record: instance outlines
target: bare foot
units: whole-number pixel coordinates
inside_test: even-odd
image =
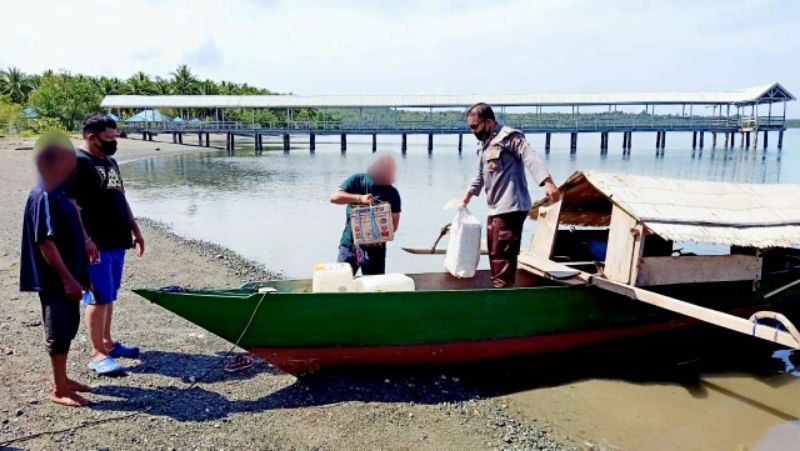
[[[84,398],[73,391],[58,391],[54,390],[49,394],[49,399],[54,403],[66,406],[73,407],[80,407],[87,406],[90,402],[85,398]]]
[[[71,390],[75,392],[90,392],[92,389],[92,387],[70,379],[67,379],[67,387]],[[55,384],[52,382],[50,382],[51,391],[56,391]]]
[[[71,379],[68,379],[68,384],[69,388],[76,392],[90,392],[93,388],[89,386]]]

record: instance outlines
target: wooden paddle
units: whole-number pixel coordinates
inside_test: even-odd
[[[441,227],[439,235],[431,248],[425,248],[403,247],[401,248],[406,252],[418,255],[442,255],[446,253],[446,249],[437,249],[436,247],[442,238],[449,233],[450,227],[449,223]],[[481,255],[488,255],[488,248],[485,241],[481,240]]]

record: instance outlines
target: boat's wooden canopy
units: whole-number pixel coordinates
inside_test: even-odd
[[[561,185],[562,197],[559,224],[564,225],[608,227],[611,221],[612,206],[617,207],[645,226],[647,230],[668,240],[697,242],[759,248],[800,246],[800,184],[740,184],[697,181],[592,171],[578,171],[571,176]],[[531,218],[538,219],[540,208],[546,204],[544,199],[537,202],[531,210]]]

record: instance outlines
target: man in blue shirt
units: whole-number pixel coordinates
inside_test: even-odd
[[[345,226],[340,240],[338,262],[346,262],[350,264],[355,275],[360,268],[363,275],[385,274],[386,243],[370,245],[355,246],[350,221],[351,204],[369,205],[378,202],[388,202],[391,207],[394,231],[398,230],[401,210],[401,201],[399,193],[393,185],[395,180],[396,164],[393,158],[388,155],[380,156],[369,168],[367,172],[353,175],[346,179],[330,197],[331,204],[347,205]]]
[[[25,208],[21,246],[20,291],[38,292],[42,309],[42,321],[45,329],[46,349],[50,357],[53,374],[49,399],[55,403],[76,407],[88,405],[89,401],[77,393],[89,391],[89,387],[67,377],[67,359],[71,341],[75,338],[80,322],[80,302],[89,288],[88,261],[85,249],[85,240],[79,213],[69,190],[76,163],[74,148],[68,137],[64,133],[53,132],[42,135],[34,146],[36,165],[40,180],[38,185],[31,191]]]

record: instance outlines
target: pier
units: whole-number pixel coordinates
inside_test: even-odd
[[[149,140],[158,135],[171,135],[173,143],[196,142],[198,146],[210,147],[210,134],[226,136],[225,150],[233,150],[237,139],[241,137],[252,141],[256,153],[263,151],[263,137],[282,137],[283,150],[290,151],[292,135],[306,135],[311,152],[316,149],[316,135],[338,135],[342,152],[347,151],[347,135],[369,135],[372,139],[372,150],[376,152],[378,135],[401,135],[401,151],[408,151],[407,135],[427,135],[427,152],[432,153],[436,135],[458,135],[458,151],[463,149],[463,134],[470,133],[463,116],[467,108],[477,102],[486,102],[493,106],[500,122],[529,134],[545,134],[545,152],[549,152],[552,133],[570,134],[570,152],[576,152],[580,134],[600,133],[600,151],[607,151],[609,133],[622,133],[623,151],[630,152],[634,133],[655,133],[655,150],[664,152],[667,133],[692,133],[692,148],[704,148],[709,133],[713,148],[718,144],[717,136],[722,135],[724,148],[733,148],[738,140],[741,148],[757,148],[761,134],[763,148],[768,149],[770,132],[777,133],[777,148],[781,149],[786,125],[786,103],[797,99],[779,83],[768,85],[733,91],[707,92],[659,92],[572,94],[358,96],[306,96],[284,95],[256,96],[195,95],[181,96],[139,96],[119,95],[107,96],[100,105],[123,118],[125,112],[147,109],[176,112],[180,120],[163,120],[122,122],[121,129],[130,135],[141,135],[142,139]],[[256,112],[270,110],[281,119],[276,121],[259,121]],[[184,120],[187,115],[198,116],[201,111],[207,120]]]

